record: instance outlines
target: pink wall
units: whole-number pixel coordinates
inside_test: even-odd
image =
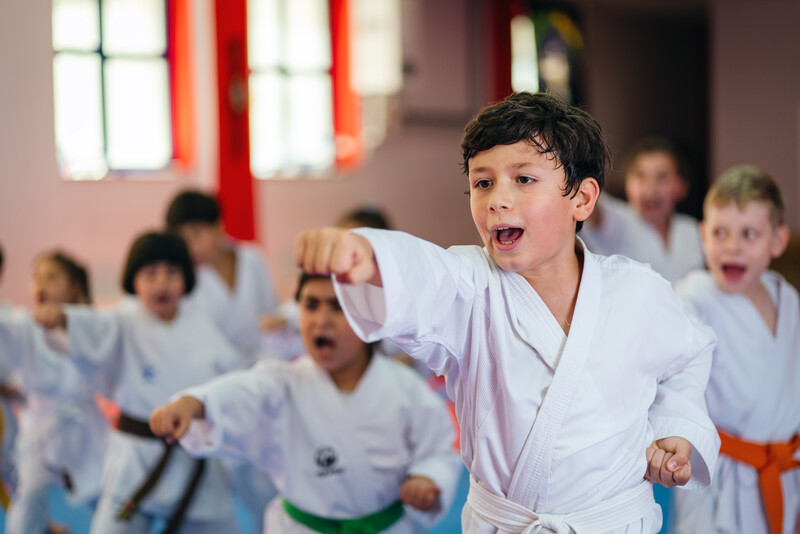
[[[712,115],[712,173],[717,175],[732,165],[746,163],[759,165],[771,173],[781,186],[788,205],[788,221],[795,233],[800,230],[800,97],[800,33],[797,28],[800,17],[800,3],[796,0],[715,0],[712,4]]]
[[[118,275],[130,242],[140,231],[160,225],[166,204],[177,189],[188,186],[213,188],[216,181],[214,52],[212,46],[213,23],[210,0],[197,0],[196,7],[199,162],[187,175],[133,176],[97,183],[71,183],[60,180],[54,157],[50,15],[50,2],[0,2],[0,155],[0,240],[6,256],[6,268],[0,287],[0,298],[23,304],[29,303],[28,289],[31,263],[37,253],[58,245],[70,251],[89,265],[96,299],[105,303],[119,297]],[[261,182],[256,187],[259,238],[264,242],[283,295],[289,295],[296,275],[291,256],[294,237],[299,230],[332,223],[341,212],[366,200],[386,207],[398,229],[407,230],[445,245],[475,240],[459,164],[459,144],[462,124],[455,126],[402,129],[390,133],[388,141],[367,159],[366,165],[355,174],[320,180]],[[450,66],[439,57],[435,59],[437,76],[463,87],[463,61]],[[439,38],[458,45],[465,41],[463,25],[448,26],[438,31]],[[463,89],[454,106],[452,100],[445,112],[466,114]],[[425,14],[425,0],[417,0],[419,14]],[[448,0],[454,10],[462,4],[457,0]],[[412,101],[423,102],[421,95],[414,92]]]
[[[31,264],[36,254],[57,246],[66,249],[87,263],[91,270],[94,293],[99,301],[109,301],[119,296],[118,282],[119,270],[131,241],[140,231],[160,225],[166,202],[177,189],[186,186],[204,187],[213,183],[214,153],[207,148],[214,145],[215,130],[208,127],[214,112],[213,99],[205,87],[214,67],[210,61],[202,60],[198,65],[199,137],[199,157],[195,169],[184,175],[166,172],[145,176],[130,175],[98,183],[65,182],[60,178],[55,159],[53,120],[51,18],[49,2],[3,2],[0,6],[0,143],[0,239],[5,255],[5,270],[0,290],[0,297],[22,304],[28,303]],[[197,9],[195,23],[200,36],[211,29],[207,10]],[[208,42],[200,40],[197,53],[200,60],[209,57]],[[210,5],[207,0],[195,3],[199,8]]]

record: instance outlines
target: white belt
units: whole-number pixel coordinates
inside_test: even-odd
[[[533,534],[544,533],[567,534],[582,534],[592,532],[604,532],[624,526],[644,516],[652,510],[655,503],[651,483],[645,482],[616,496],[603,501],[588,509],[566,514],[538,514],[506,498],[497,495],[479,484],[474,478],[470,476],[470,486],[467,502],[480,518],[501,530],[514,534]]]

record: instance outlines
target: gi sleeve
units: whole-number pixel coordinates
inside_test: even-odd
[[[113,310],[95,311],[88,306],[65,306],[64,310],[67,318],[67,340],[60,349],[68,355],[76,364],[83,375],[93,383],[100,383],[108,379],[115,383],[120,371],[125,330],[123,313]],[[100,390],[107,390],[103,386]]]
[[[715,426],[709,417],[705,400],[705,391],[711,371],[713,351],[716,346],[716,336],[709,326],[703,325],[695,315],[687,310],[676,295],[670,294],[664,305],[667,310],[673,309],[677,312],[674,320],[668,322],[671,328],[670,337],[675,341],[677,354],[668,369],[660,376],[655,399],[649,411],[649,418],[656,439],[672,436],[679,436],[688,440],[693,446],[691,457],[692,473],[690,481],[685,485],[684,489],[698,489],[710,486],[720,446],[720,440]]]
[[[279,362],[261,361],[249,369],[234,371],[213,379],[205,384],[187,389],[174,396],[173,400],[185,395],[198,399],[204,405],[205,419],[193,421],[187,433],[179,442],[191,454],[198,456],[225,456],[247,460],[264,469],[268,468],[271,454],[278,446],[280,436],[277,431],[277,421],[286,413],[285,390],[279,377]]]
[[[25,316],[15,310],[3,309],[0,312],[0,374],[0,380],[5,380],[12,369],[18,368],[26,354],[30,353],[32,349],[30,322],[26,320]]]
[[[368,239],[373,249],[381,275],[382,288],[367,284],[342,284],[333,280],[337,295],[352,328],[361,339],[372,342],[387,338],[399,345],[407,354],[424,361],[437,373],[441,373],[448,358],[460,359],[468,331],[473,304],[480,289],[487,285],[487,275],[478,270],[474,260],[401,232],[361,228],[353,231]]]

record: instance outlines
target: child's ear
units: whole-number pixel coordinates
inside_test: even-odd
[[[788,245],[790,237],[790,229],[784,224],[783,224],[774,229],[770,249],[770,251],[773,258],[777,258],[782,255]]]
[[[593,211],[600,194],[600,188],[598,183],[595,178],[587,177],[582,180],[574,197],[575,202],[574,221],[584,221],[589,218]]]

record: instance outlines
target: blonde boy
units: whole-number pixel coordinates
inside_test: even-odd
[[[339,298],[355,331],[365,340],[388,338],[446,378],[448,393],[454,400],[461,430],[461,455],[472,476],[469,495],[461,517],[464,533],[603,532],[658,532],[662,514],[652,495],[650,480],[700,487],[709,484],[719,440],[705,410],[703,398],[714,341],[712,332],[689,319],[669,283],[646,267],[626,259],[594,256],[575,235],[593,209],[604,180],[608,153],[598,125],[587,113],[545,94],[518,93],[484,110],[467,126],[462,145],[464,167],[468,176],[472,217],[486,247],[466,246],[445,250],[404,233],[362,229],[351,232],[328,228],[299,235],[296,248],[297,263],[310,271],[335,274]]]
[[[784,204],[777,185],[765,172],[753,166],[737,166],[724,173],[709,191],[704,204],[704,219],[701,228],[708,271],[698,271],[691,274],[676,287],[677,291],[719,335],[706,397],[710,415],[720,432],[722,443],[721,456],[714,482],[708,490],[691,494],[677,492],[675,499],[675,531],[681,533],[732,532],[797,533],[800,508],[800,364],[800,304],[797,291],[778,274],[768,270],[771,259],[780,256],[788,243],[789,232],[784,222]]]

